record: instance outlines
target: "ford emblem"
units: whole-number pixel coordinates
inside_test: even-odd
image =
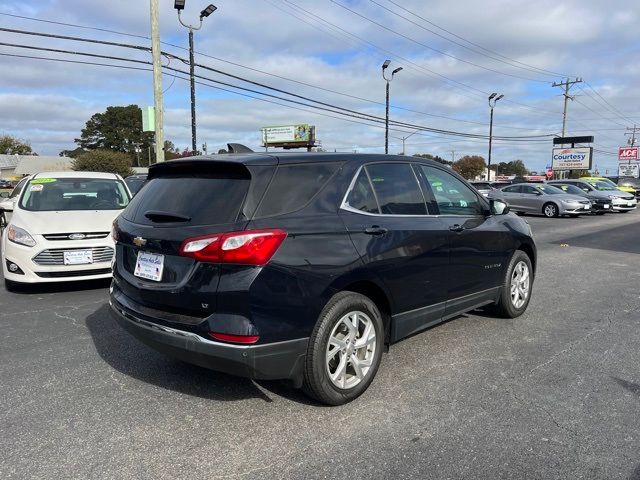
[[[86,238],[86,235],[82,233],[75,233],[68,235],[68,237],[71,240],[81,240]]]

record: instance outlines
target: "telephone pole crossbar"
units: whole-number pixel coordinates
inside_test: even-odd
[[[568,78],[563,82],[555,82],[551,85],[554,87],[564,87],[564,93],[563,91],[564,100],[563,119],[562,136],[565,137],[566,135],[567,105],[569,100],[573,100],[573,97],[569,95],[569,91],[572,85],[583,82],[582,78],[575,78],[575,80],[571,80]]]

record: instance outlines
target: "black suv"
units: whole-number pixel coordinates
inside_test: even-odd
[[[536,263],[536,249],[528,223],[509,212],[506,204],[498,200],[488,201],[459,176],[437,162],[382,155],[324,154],[250,154],[192,157],[151,166],[147,184],[114,223],[113,236],[117,243],[111,301],[118,323],[144,343],[179,359],[219,371],[260,379],[288,379],[320,401],[334,405],[348,402],[362,393],[374,379],[385,347],[439,322],[487,304],[503,317],[521,316],[529,303]]]

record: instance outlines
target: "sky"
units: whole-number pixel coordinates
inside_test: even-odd
[[[207,78],[196,85],[198,146],[206,141],[209,152],[224,148],[227,142],[238,142],[261,151],[261,126],[307,123],[314,125],[324,150],[378,154],[384,151],[384,125],[282,100],[308,101],[231,78],[223,72],[358,113],[384,117],[385,83],[381,75],[381,63],[390,58],[392,68],[403,67],[390,84],[392,120],[421,127],[486,136],[489,132],[489,92],[504,94],[494,109],[494,136],[492,163],[522,159],[531,170],[541,171],[551,161],[551,136],[562,133],[563,90],[552,83],[581,78],[570,90],[566,135],[594,135],[594,164],[603,175],[617,173],[617,147],[626,143],[625,129],[640,121],[640,11],[635,0],[526,1],[510,0],[427,2],[423,0],[213,0],[218,9],[195,33],[196,62],[224,73],[197,68],[196,73]],[[0,31],[0,116],[0,132],[28,140],[40,155],[57,155],[61,150],[76,148],[74,142],[90,116],[112,105],[153,105],[152,76],[148,65],[127,60],[151,61],[149,52],[116,46]],[[148,47],[150,42],[149,0],[4,0],[0,5],[0,28],[76,37]],[[487,158],[488,140],[426,131],[411,127],[391,126],[389,153],[401,153],[404,136],[406,154],[428,153],[449,159],[476,154]],[[167,70],[163,76],[166,137],[181,149],[191,145],[189,83]],[[162,51],[187,59],[188,31],[179,24],[172,0],[159,0]],[[208,0],[187,0],[182,20],[195,25]],[[16,45],[89,53],[125,59],[116,60],[23,48]],[[186,71],[189,67],[177,58],[163,57],[164,65]],[[71,63],[67,60],[109,64],[114,66]]]

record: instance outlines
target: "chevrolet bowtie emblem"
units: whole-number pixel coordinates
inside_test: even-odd
[[[133,240],[133,242],[136,246],[141,247],[147,244],[147,240],[141,237],[135,237]]]

